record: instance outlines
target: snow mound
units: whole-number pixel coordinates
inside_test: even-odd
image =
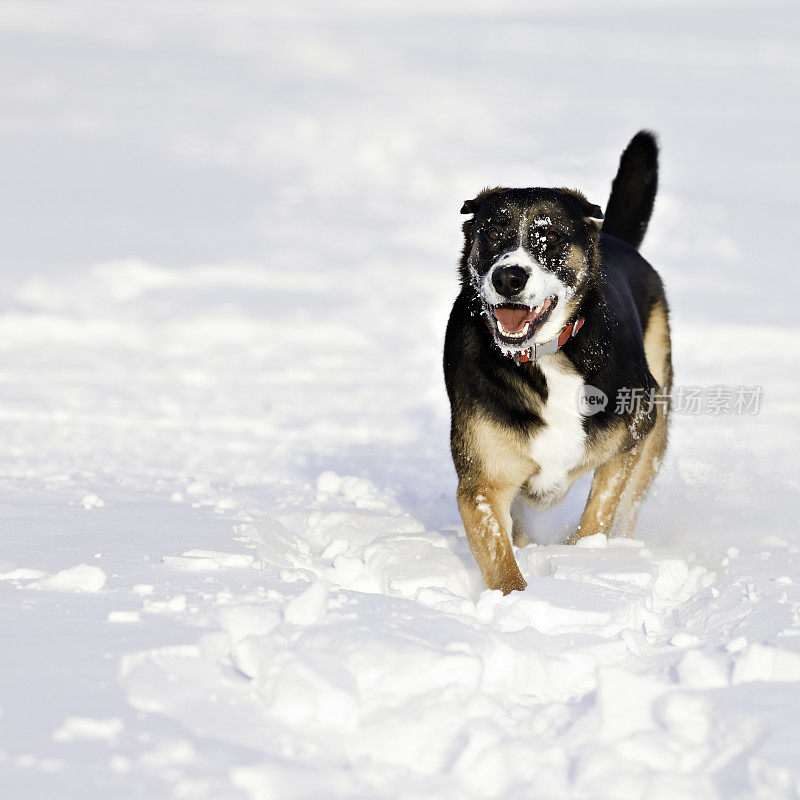
[[[105,572],[98,566],[83,564],[62,570],[52,576],[46,577],[28,584],[28,588],[54,591],[71,592],[98,592],[105,586],[107,578]]]
[[[711,599],[719,578],[698,561],[634,541],[597,538],[582,547],[532,545],[516,552],[528,589],[508,596],[482,589],[463,539],[453,531],[430,531],[370,482],[326,471],[314,483],[315,496],[307,512],[274,520],[249,509],[237,529],[240,541],[256,554],[264,583],[243,602],[220,596],[213,629],[193,648],[161,648],[125,658],[120,678],[134,708],[164,715],[196,730],[214,722],[215,734],[231,744],[258,748],[263,763],[234,769],[231,779],[251,797],[306,797],[308,773],[332,782],[331,796],[381,796],[387,773],[418,787],[442,781],[466,797],[502,796],[530,783],[530,763],[546,768],[549,792],[562,796],[603,776],[604,787],[592,791],[597,798],[618,797],[625,787],[638,793],[653,781],[664,788],[708,786],[706,770],[717,732],[713,705],[693,699],[693,691],[726,688],[753,675],[789,676],[794,662],[708,651],[677,620],[700,598]],[[354,775],[345,764],[372,764]],[[563,756],[566,743],[572,751],[572,768]],[[603,764],[626,764],[611,775]],[[693,755],[665,756],[690,748]]]

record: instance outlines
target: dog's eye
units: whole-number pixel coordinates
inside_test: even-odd
[[[561,242],[563,239],[563,235],[558,231],[554,229],[549,229],[545,235],[545,241],[549,244],[555,244]]]
[[[496,227],[489,227],[486,232],[487,237],[493,241],[499,240],[501,236],[501,231]]]

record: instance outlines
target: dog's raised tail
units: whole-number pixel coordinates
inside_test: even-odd
[[[613,182],[602,227],[603,232],[623,240],[638,248],[644,238],[653,209],[658,183],[658,147],[655,135],[648,131],[640,131],[632,139],[622,154],[618,170]]]

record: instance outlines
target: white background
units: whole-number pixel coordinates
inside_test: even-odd
[[[791,798],[800,792],[800,564],[797,365],[798,18],[789,2],[368,3],[0,2],[0,787],[7,798],[620,798]],[[571,549],[554,545],[578,521],[585,485],[535,525],[537,543],[517,553],[530,587],[508,598],[482,591],[456,510],[440,357],[445,322],[456,288],[462,202],[486,185],[567,185],[604,204],[621,149],[642,126],[658,132],[662,148],[661,190],[643,252],[662,274],[672,303],[677,384],[764,387],[758,415],[676,415],[668,458],[642,516],[637,542]]]

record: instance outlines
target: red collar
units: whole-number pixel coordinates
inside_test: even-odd
[[[535,362],[539,360],[542,356],[557,352],[567,341],[575,336],[581,328],[585,321],[585,317],[579,317],[576,321],[565,326],[557,336],[546,342],[541,344],[534,344],[526,350],[516,352],[509,350],[504,352],[511,357],[518,363]],[[486,323],[489,330],[493,333],[492,327],[488,321]]]

